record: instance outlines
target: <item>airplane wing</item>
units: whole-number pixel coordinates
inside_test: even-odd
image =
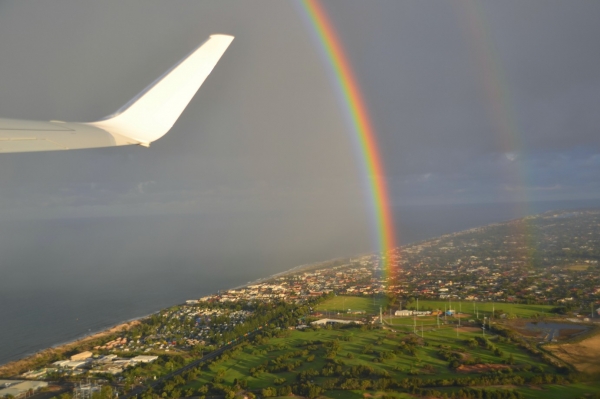
[[[208,40],[164,74],[114,114],[98,121],[85,123],[55,121],[43,122],[0,118],[0,152],[22,152],[75,149],[129,145],[141,145],[146,147],[169,131],[230,44],[233,39],[232,35],[210,35]]]

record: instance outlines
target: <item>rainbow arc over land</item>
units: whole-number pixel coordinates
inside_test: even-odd
[[[498,149],[509,157],[513,157],[512,161],[516,161],[512,168],[508,169],[505,178],[508,183],[513,186],[512,192],[515,209],[515,214],[523,216],[534,213],[530,208],[529,181],[528,172],[525,161],[526,150],[519,127],[515,104],[510,91],[510,85],[505,76],[500,55],[492,38],[491,29],[487,20],[484,5],[480,0],[460,0],[454,3],[457,7],[457,13],[465,29],[465,38],[471,52],[481,88],[482,99],[490,116],[491,126],[494,130],[494,135],[498,143]],[[535,234],[526,219],[511,224],[513,237],[520,243],[515,251],[521,252],[524,258],[531,260],[536,256]]]
[[[396,246],[396,234],[394,226],[394,222],[382,158],[378,146],[376,133],[371,121],[368,110],[356,78],[335,29],[326,12],[318,0],[302,0],[301,4],[315,32],[321,47],[335,78],[335,82],[341,94],[343,105],[349,116],[359,148],[361,166],[367,178],[369,200],[375,226],[378,249],[385,257],[381,265],[384,272],[389,278],[395,276],[397,260],[394,256],[394,250]]]

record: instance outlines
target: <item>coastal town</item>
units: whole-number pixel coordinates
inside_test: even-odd
[[[333,323],[386,324],[382,314],[403,317],[452,315],[487,304],[493,306],[495,319],[520,317],[509,309],[508,304],[540,305],[543,312],[578,323],[600,322],[600,211],[552,213],[468,230],[397,248],[385,254],[372,254],[336,260],[298,269],[242,287],[216,292],[158,312],[135,323],[129,328],[98,340],[94,344],[80,346],[85,350],[56,353],[44,364],[26,365],[31,368],[14,375],[2,375],[13,379],[0,381],[0,397],[24,397],[48,389],[48,383],[95,378],[107,381],[124,394],[135,387],[181,367],[190,360],[235,344],[265,327],[293,329],[316,328]],[[318,304],[324,300],[337,298],[338,308],[322,309]],[[478,325],[479,316],[470,311],[467,317]],[[370,300],[356,307],[356,297]],[[58,393],[67,394],[63,384]]]

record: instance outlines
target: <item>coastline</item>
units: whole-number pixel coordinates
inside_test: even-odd
[[[10,361],[0,365],[0,375],[7,377],[13,376],[26,370],[38,368],[45,364],[50,363],[52,359],[71,350],[90,342],[121,331],[130,329],[148,317],[160,311],[160,310],[148,314],[121,322],[105,329],[62,343],[58,343],[48,348],[26,355],[19,359]],[[339,257],[327,260],[295,266],[287,270],[280,272],[239,285],[235,287],[229,288],[226,290],[234,290],[265,282],[278,277],[324,267],[335,262],[346,261],[356,257],[371,255],[378,252],[372,252],[370,253],[363,253],[346,257]],[[510,223],[523,218],[519,218],[498,222],[490,223],[482,226],[474,227],[413,242],[398,246],[399,250],[414,245],[422,245],[440,239],[465,234],[474,230],[488,227],[500,224]],[[559,210],[546,212],[558,212]],[[170,306],[175,306],[179,304],[174,304]]]
[[[9,376],[13,377],[18,374],[24,372],[24,369],[34,369],[40,367],[41,362],[47,364],[53,358],[88,342],[96,340],[123,330],[127,330],[136,325],[146,318],[166,308],[154,312],[118,323],[110,327],[106,328],[90,334],[81,336],[73,340],[59,343],[48,348],[42,349],[34,353],[26,355],[22,358],[5,363],[0,365],[0,376]],[[284,276],[295,273],[325,267],[329,264],[340,261],[349,260],[353,258],[370,255],[378,252],[371,252],[358,254],[346,257],[339,257],[317,262],[299,265],[283,271],[261,278],[256,279],[234,287],[228,288],[226,290],[235,290],[247,287],[254,284],[259,284],[275,278]],[[471,228],[460,231],[418,241],[398,246],[401,249],[408,246],[423,244],[441,237],[458,234],[465,233],[474,228]],[[182,304],[182,303],[170,305],[174,306]]]
[[[142,320],[160,311],[155,312],[121,322],[108,328],[86,335],[82,336],[71,341],[60,343],[31,354],[26,355],[22,358],[5,363],[0,365],[0,376],[9,377],[14,377],[28,369],[32,370],[38,368],[43,364],[49,363],[51,359],[82,345],[122,331],[128,330],[134,326],[140,324]],[[311,269],[326,265],[326,264],[344,259],[350,259],[349,258],[336,258],[325,261],[299,265],[287,270],[270,275],[266,277],[257,279],[235,287],[229,288],[227,290],[234,290],[246,287],[250,285],[262,283],[271,279],[299,272],[306,269]],[[170,306],[176,306],[176,304]]]
[[[53,358],[63,354],[80,346],[119,332],[128,330],[139,324],[142,319],[147,316],[136,318],[136,319],[120,323],[114,326],[86,336],[77,339],[72,341],[41,350],[33,354],[20,359],[9,362],[0,366],[0,375],[8,377],[13,377],[27,369],[34,369],[41,366],[39,363],[46,363]]]

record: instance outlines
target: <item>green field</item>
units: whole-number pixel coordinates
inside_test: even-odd
[[[353,312],[358,311],[364,311],[368,314],[379,314],[380,306],[385,307],[387,303],[386,298],[382,296],[373,298],[374,297],[343,296],[336,296],[323,302],[316,307],[316,310],[321,311],[326,311],[336,313],[336,312],[345,313],[349,311]]]
[[[456,311],[468,314],[474,317],[478,312],[480,318],[491,316],[493,310],[497,316],[503,312],[516,317],[528,318],[538,315],[548,314],[553,307],[548,305],[537,305],[517,304],[502,302],[487,302],[457,301],[427,300],[419,301],[419,310],[442,310],[451,308]],[[410,308],[416,308],[416,301],[407,306]]]
[[[259,390],[264,388],[297,383],[297,374],[306,370],[322,370],[326,364],[336,361],[342,361],[344,369],[362,365],[371,367],[376,370],[387,372],[390,378],[397,381],[406,378],[418,377],[425,379],[449,379],[466,376],[449,368],[448,361],[442,359],[439,354],[439,345],[445,345],[453,351],[458,351],[482,364],[500,365],[509,357],[515,361],[510,374],[530,377],[541,371],[553,373],[557,370],[512,344],[498,340],[492,344],[503,353],[499,355],[484,347],[467,347],[467,339],[481,336],[480,332],[461,332],[458,338],[455,329],[448,327],[425,332],[423,341],[415,347],[413,354],[401,352],[402,341],[414,336],[382,329],[370,330],[358,327],[343,329],[324,329],[300,331],[282,331],[279,337],[269,339],[259,345],[247,345],[226,359],[218,361],[205,370],[197,380],[188,384],[184,389],[196,390],[204,385],[217,382],[226,386],[232,386],[235,380],[247,380],[249,390]],[[289,358],[285,361],[297,361],[301,364],[292,371],[269,372],[265,371],[252,376],[250,371],[287,354],[296,353],[305,352]],[[332,390],[327,392],[326,396],[341,399],[355,395],[352,390]],[[307,345],[310,341],[325,343],[336,341],[339,348],[332,358],[325,344]],[[316,376],[313,381],[318,384],[323,383],[326,377]],[[384,352],[390,355],[381,362],[376,360]],[[522,366],[528,366],[527,370],[522,370]]]
[[[600,391],[600,382],[593,382],[591,383],[581,383],[566,385],[547,385],[540,389],[536,389],[531,387],[523,387],[519,389],[527,399],[536,399],[542,397],[545,399],[556,399],[583,398],[587,397],[591,394],[598,394]]]
[[[475,318],[478,312],[480,318],[491,316],[493,309],[497,318],[501,313],[505,313],[510,317],[528,318],[546,314],[548,315],[553,306],[543,305],[535,305],[517,304],[501,302],[481,302],[459,301],[427,300],[420,300],[418,304],[418,310],[442,310],[451,308],[457,312],[461,312]],[[388,303],[385,297],[375,297],[343,296],[340,295],[325,301],[317,306],[315,310],[332,312],[334,314],[362,310],[371,315],[378,315],[381,307],[385,308]],[[403,308],[413,309],[417,309],[417,301],[407,304],[403,302]]]

